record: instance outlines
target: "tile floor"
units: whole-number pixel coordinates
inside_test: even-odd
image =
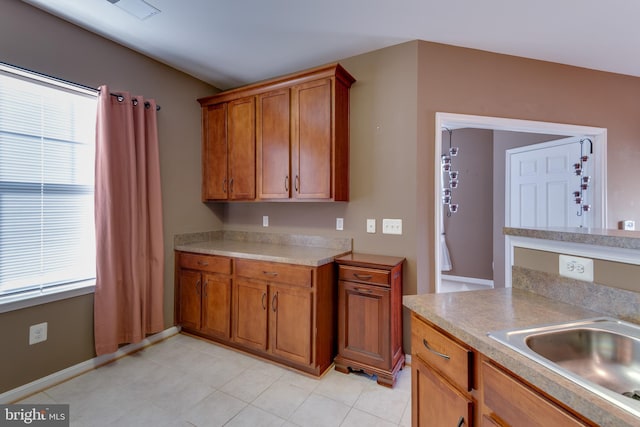
[[[260,426],[377,427],[396,426],[409,427],[411,423],[410,384],[411,378],[409,366],[400,373],[394,389],[379,386],[374,379],[362,374],[343,374],[331,369],[322,379],[315,379],[223,347],[185,335],[179,334],[157,344],[32,396],[18,403],[70,403],[71,426],[197,426],[201,427],[222,426]]]

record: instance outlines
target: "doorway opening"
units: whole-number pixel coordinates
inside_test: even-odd
[[[514,135],[537,142],[571,138],[579,140],[586,139],[590,142],[589,165],[589,210],[580,221],[587,227],[604,228],[606,223],[606,129],[575,125],[438,112],[436,116],[435,137],[435,162],[434,221],[435,233],[434,250],[436,293],[490,287],[511,287],[511,277],[512,253],[501,228],[513,226],[519,227],[524,225],[512,223],[511,206],[511,187],[507,149],[515,147],[502,142]],[[491,214],[483,215],[477,202],[467,203],[458,203],[453,214],[443,202],[443,193],[448,186],[442,165],[443,154],[447,154],[449,139],[453,134],[453,146],[457,145],[456,134],[464,130],[481,130],[491,135],[492,141],[501,141],[501,143],[490,143],[490,149],[495,151],[492,155],[494,160],[491,167],[493,176],[491,196]],[[466,209],[466,218],[473,212],[473,218],[465,220],[467,226],[473,225],[476,230],[486,230],[490,227],[492,236],[490,246],[476,253],[491,257],[488,273],[484,272],[484,277],[467,279],[465,274],[455,274],[465,268],[441,272],[442,265],[447,266],[446,257],[446,236],[451,230],[447,231],[444,221],[455,217]],[[476,177],[466,169],[459,172],[457,186],[463,188],[465,176],[477,186]],[[460,267],[468,260],[473,260],[474,254],[451,258],[451,265]],[[476,161],[470,168],[487,168],[487,162]],[[526,144],[521,142],[518,148],[516,152],[527,151]],[[460,158],[464,155],[461,148],[457,154]],[[574,168],[575,164],[569,163],[565,168]],[[483,216],[485,223],[477,223]],[[576,186],[581,178],[576,175]],[[447,279],[443,285],[442,276]],[[452,158],[455,163],[459,158]]]

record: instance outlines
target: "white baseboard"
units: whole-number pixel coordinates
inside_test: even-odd
[[[172,336],[176,334],[181,330],[175,326],[148,337],[139,343],[131,344],[122,347],[113,353],[96,357],[92,359],[82,362],[24,385],[0,394],[0,404],[5,404],[12,403],[44,390],[50,387],[97,368],[105,364]]]

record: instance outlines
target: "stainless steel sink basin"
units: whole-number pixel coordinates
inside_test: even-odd
[[[594,393],[639,417],[640,417],[640,359],[640,326],[610,318],[602,317],[566,323],[549,324],[528,328],[522,328],[490,332],[490,337],[571,380]]]

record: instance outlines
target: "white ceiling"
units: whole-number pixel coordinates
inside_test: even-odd
[[[315,66],[407,41],[419,39],[556,62],[631,75],[640,76],[640,1],[634,0],[231,0],[147,0],[162,12],[142,22],[105,0],[22,0],[28,3],[206,81],[222,89],[226,89]]]

